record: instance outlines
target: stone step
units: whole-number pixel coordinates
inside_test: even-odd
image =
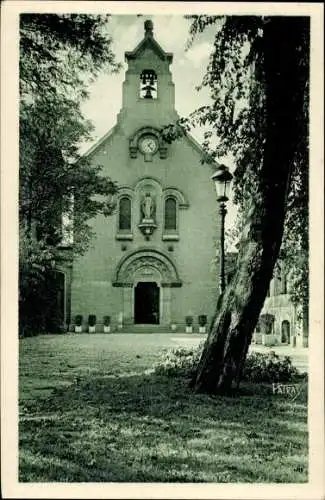
[[[194,334],[205,333],[203,332],[199,332],[199,327],[195,325],[193,328],[192,332],[186,332],[186,327],[185,323],[183,324],[177,324],[176,330],[172,330],[169,325],[124,325],[122,330],[117,330],[121,333],[173,333],[178,334],[182,333],[183,334],[188,333],[189,335]],[[116,328],[112,331],[116,332]]]
[[[169,325],[149,325],[145,324],[147,325],[124,325],[122,329],[123,330],[118,330],[122,333],[171,333],[172,331]]]
[[[186,327],[185,323],[183,324],[177,324],[176,330],[172,330],[170,325],[164,325],[142,324],[129,324],[123,325],[122,329],[118,329],[116,324],[111,325],[110,333],[146,333],[150,334],[161,333],[169,333],[181,334],[186,333],[191,334],[200,333],[198,325],[194,325],[192,332],[186,332]],[[96,325],[96,333],[103,333],[103,325]],[[82,333],[88,333],[88,325],[83,325],[82,329]],[[71,324],[69,330],[71,332],[75,332],[75,328],[73,324]]]

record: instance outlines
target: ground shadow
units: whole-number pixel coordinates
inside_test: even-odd
[[[254,384],[248,385],[239,398],[193,394],[185,380],[140,374],[130,376],[100,377],[87,376],[76,381],[69,386],[55,389],[49,397],[24,403],[20,425],[20,481],[78,481],[203,482],[207,481],[226,482],[268,482],[271,474],[273,482],[291,482],[286,466],[280,467],[279,460],[285,464],[286,455],[293,457],[287,465],[293,474],[292,481],[306,481],[306,463],[302,467],[295,460],[307,453],[306,390],[293,402],[285,395],[272,395],[270,386]],[[245,465],[238,459],[244,455],[247,459]],[[28,458],[28,454],[33,454],[33,459]]]

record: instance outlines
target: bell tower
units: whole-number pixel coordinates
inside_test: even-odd
[[[119,115],[119,123],[123,122],[123,128],[132,129],[138,126],[153,126],[158,127],[169,123],[176,118],[174,85],[170,70],[170,66],[173,60],[173,54],[164,51],[155,39],[153,32],[153,24],[151,20],[144,21],[144,37],[133,51],[125,52],[125,59],[128,65],[123,86],[123,90],[122,109]]]

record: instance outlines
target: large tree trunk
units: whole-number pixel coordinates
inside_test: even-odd
[[[266,105],[266,123],[264,155],[257,195],[251,202],[251,208],[246,221],[240,246],[236,271],[221,300],[192,384],[196,391],[214,393],[227,393],[234,385],[239,383],[251,338],[264,302],[280,248],[282,238],[287,195],[295,151],[299,140],[299,118],[302,112],[304,87],[306,75],[302,72],[300,63],[302,55],[299,51],[302,40],[308,30],[308,22],[307,18],[273,17],[265,24],[263,52],[264,56],[264,74]]]

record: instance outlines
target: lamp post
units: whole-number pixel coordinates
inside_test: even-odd
[[[225,218],[227,213],[226,204],[228,198],[230,183],[233,177],[225,165],[219,165],[216,171],[211,178],[215,185],[217,196],[217,200],[219,204],[220,222],[220,292],[223,293],[225,286]]]

